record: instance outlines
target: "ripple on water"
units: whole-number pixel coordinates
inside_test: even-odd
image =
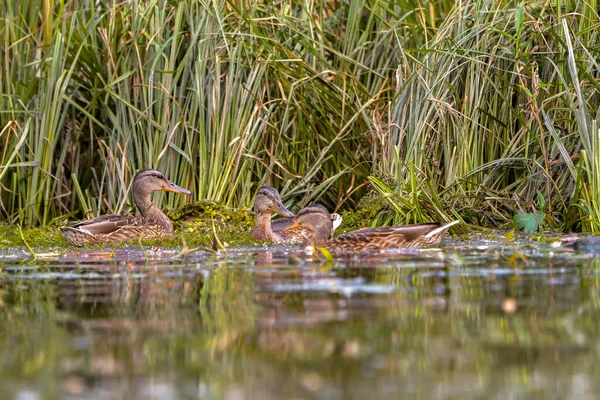
[[[131,248],[42,254],[34,261],[21,251],[0,254],[0,398],[34,397],[65,398],[151,398],[373,398],[600,398],[600,382],[597,378],[600,308],[600,259],[591,240],[588,252],[570,248],[555,248],[520,239],[508,245],[501,240],[450,241],[445,241],[443,249],[349,256],[331,263],[295,252],[295,247],[249,247],[214,253],[199,251],[183,255],[179,250]]]

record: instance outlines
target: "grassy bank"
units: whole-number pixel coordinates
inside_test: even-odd
[[[470,223],[493,226],[525,214],[554,229],[596,232],[600,229],[600,158],[598,132],[597,2],[409,1],[240,2],[154,1],[103,2],[35,0],[28,2],[10,0],[0,3],[2,50],[0,77],[0,218],[14,224],[47,225],[104,213],[122,213],[130,210],[130,185],[135,170],[153,166],[195,194],[190,200],[179,196],[157,197],[168,208],[180,208],[186,201],[211,200],[233,207],[250,206],[256,189],[265,183],[278,187],[293,210],[317,199],[331,209],[374,207],[372,225],[461,218]]]

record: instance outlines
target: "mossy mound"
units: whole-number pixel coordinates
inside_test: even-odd
[[[68,244],[60,232],[56,227],[36,227],[26,228],[20,231],[18,226],[16,225],[5,223],[0,223],[0,249],[25,248],[27,243],[30,247],[51,248]]]
[[[390,206],[382,202],[380,198],[376,196],[374,192],[372,192],[365,196],[359,201],[357,209],[339,212],[343,219],[342,224],[339,229],[339,232],[347,232],[362,228],[369,227],[372,220],[383,210]]]
[[[244,208],[238,209],[229,208],[217,203],[208,201],[203,201],[188,205],[170,215],[176,226],[176,235],[189,246],[218,246],[217,242],[226,243],[232,246],[248,245],[257,243],[248,235],[254,224],[254,217],[250,210]]]
[[[176,223],[182,221],[214,221],[223,224],[249,228],[254,224],[254,217],[250,210],[244,208],[238,209],[230,208],[218,203],[209,201],[202,201],[187,205],[180,209],[168,213],[169,218]]]

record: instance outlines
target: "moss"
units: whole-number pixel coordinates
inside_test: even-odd
[[[248,235],[254,224],[254,216],[247,208],[236,209],[230,208],[214,202],[203,201],[188,205],[179,210],[169,214],[174,222],[176,229],[175,237],[180,247],[184,241],[189,246],[215,246],[215,236],[221,243],[227,243],[231,246],[251,245],[258,243]]]
[[[32,247],[51,248],[59,245],[63,246],[68,244],[62,236],[57,227],[38,227],[24,228],[21,235],[18,226],[5,223],[0,223],[0,249],[21,248],[26,248],[25,241]]]
[[[339,214],[343,217],[342,224],[339,229],[340,232],[346,232],[370,226],[370,222],[383,210],[385,209],[386,204],[381,202],[381,198],[377,196],[373,191],[371,193],[363,197],[360,201],[356,210],[343,211]]]
[[[246,226],[249,228],[254,224],[254,217],[250,211],[246,208],[238,209],[233,209],[211,201],[203,201],[187,205],[180,209],[168,213],[169,218],[176,223],[180,221],[205,221],[210,224],[213,221],[228,225]]]

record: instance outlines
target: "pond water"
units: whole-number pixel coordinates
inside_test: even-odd
[[[78,399],[117,398],[142,399],[387,399],[392,398],[465,399],[598,398],[600,394],[599,366],[600,346],[600,253],[593,247],[576,250],[524,242],[462,241],[445,240],[441,250],[403,252],[340,259],[330,264],[283,247],[243,248],[215,254],[199,252],[183,256],[176,251],[133,248],[111,251],[70,251],[63,254],[41,254],[33,261],[20,251],[0,253],[0,398],[31,399],[61,398]]]

